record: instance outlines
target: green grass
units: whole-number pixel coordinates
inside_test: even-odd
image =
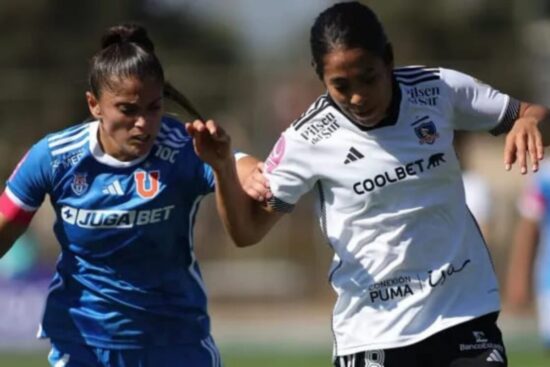
[[[222,349],[222,354],[224,361],[225,367],[291,367],[295,366],[300,367],[308,367],[331,366],[331,361],[329,353],[317,353],[313,352],[303,353],[292,352],[287,354],[281,352],[273,353],[266,351],[255,352],[253,351],[245,352],[241,350],[237,352]],[[10,353],[0,352],[0,366],[33,367],[41,367],[47,365],[46,359],[47,351],[42,352],[26,353]],[[509,354],[510,363],[509,367],[545,367],[550,366],[550,356],[544,355],[542,351],[537,350],[530,352],[522,352],[516,351]]]

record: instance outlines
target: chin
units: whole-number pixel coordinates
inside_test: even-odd
[[[368,127],[373,127],[380,123],[383,120],[381,119],[363,119],[356,117],[355,116],[354,121],[361,125]]]
[[[379,124],[380,120],[373,121],[369,120],[356,120],[358,123],[367,127],[373,127]]]
[[[147,146],[139,147],[133,146],[128,149],[127,154],[127,155],[132,158],[129,160],[134,160],[143,157],[143,156],[148,154],[151,150],[152,146]]]

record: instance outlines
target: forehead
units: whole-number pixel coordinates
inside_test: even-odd
[[[365,49],[361,48],[354,48],[350,49],[344,48],[336,48],[326,54],[323,59],[323,65],[324,77],[328,79],[343,77],[350,77],[356,75],[368,74],[379,70],[385,66],[384,62],[381,57],[377,56]]]
[[[149,77],[142,79],[131,76],[127,77],[111,76],[107,84],[103,89],[100,99],[129,100],[133,101],[144,100],[157,99],[161,97],[163,92],[163,83],[159,81],[155,78]]]

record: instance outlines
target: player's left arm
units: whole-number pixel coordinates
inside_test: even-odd
[[[257,243],[265,235],[281,216],[277,213],[265,210],[263,206],[248,195],[242,185],[243,179],[237,171],[241,171],[241,175],[249,177],[251,173],[254,174],[258,161],[251,157],[239,164],[235,163],[235,158],[230,149],[230,137],[221,127],[211,120],[205,122],[197,120],[191,123],[186,123],[186,130],[192,138],[196,154],[212,168],[216,181],[216,199],[218,212],[227,231],[231,237],[238,246],[247,246]]]
[[[512,128],[506,137],[504,152],[504,161],[506,170],[510,170],[513,164],[518,163],[521,174],[526,174],[528,170],[527,165],[528,159],[531,163],[533,173],[539,170],[539,161],[543,159],[544,153],[544,146],[550,145],[550,114],[548,108],[541,105],[524,102],[520,102],[519,112],[517,118],[514,122]]]
[[[549,112],[547,107],[518,100],[466,74],[451,69],[441,69],[441,74],[444,84],[448,87],[455,113],[454,126],[456,130],[487,131],[494,135],[507,134],[504,150],[504,162],[506,170],[510,170],[513,164],[517,163],[522,174],[527,173],[527,161],[531,162],[533,172],[538,170],[540,161],[543,157],[545,145],[550,144],[550,129]]]

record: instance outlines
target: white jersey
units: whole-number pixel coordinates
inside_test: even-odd
[[[318,215],[322,229],[335,253],[329,277],[338,297],[333,314],[333,329],[335,341],[335,355],[340,356],[367,350],[391,348],[410,345],[452,326],[499,309],[499,290],[490,256],[477,226],[466,205],[460,167],[452,145],[454,130],[491,130],[496,134],[516,119],[519,102],[464,74],[443,68],[408,67],[394,70],[394,99],[389,117],[373,128],[363,127],[354,123],[341,112],[328,95],[321,96],[306,113],[283,133],[266,162],[266,172],[274,197],[272,204],[280,210],[289,210],[305,192],[315,188],[317,192]]]

